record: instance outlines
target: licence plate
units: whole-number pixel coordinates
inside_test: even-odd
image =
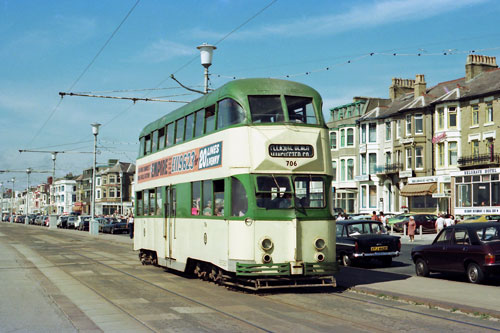
[[[371,251],[384,251],[388,250],[388,246],[373,246],[375,247],[371,247]]]

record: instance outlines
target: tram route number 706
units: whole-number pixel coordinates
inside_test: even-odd
[[[286,165],[289,166],[295,166],[293,167],[297,166],[297,161],[287,160],[286,161]]]

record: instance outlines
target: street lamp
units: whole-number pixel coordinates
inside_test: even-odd
[[[101,124],[97,123],[91,124],[94,137],[94,152],[92,181],[91,206],[91,220],[89,224],[89,233],[95,235],[99,234],[99,229],[94,221],[95,217],[95,195],[96,165],[96,156],[97,142],[97,138]]]
[[[3,183],[0,182],[0,190],[1,190],[0,194],[1,192],[0,196],[1,194],[0,201],[0,218],[2,222],[3,220],[3,204],[4,198]]]
[[[29,218],[28,214],[29,206],[29,190],[30,174],[32,171],[32,169],[31,168],[27,168],[26,172],[27,174],[27,185],[26,202],[26,211],[25,224],[28,225],[29,223]]]
[[[121,207],[121,216],[124,216],[123,207],[123,187],[123,175],[124,175],[123,171],[120,171],[119,176],[120,174],[120,189]]]
[[[206,44],[207,43],[204,43],[196,48],[200,50],[201,62],[205,69],[204,76],[205,76],[204,85],[204,92],[208,94],[208,81],[209,77],[208,70],[212,63],[213,50],[217,49],[216,48],[215,46]]]
[[[11,204],[10,211],[11,209],[10,218],[12,224],[14,222],[13,215],[13,207],[14,195],[14,191],[15,177],[14,177],[8,182],[12,182],[12,186],[11,199]]]

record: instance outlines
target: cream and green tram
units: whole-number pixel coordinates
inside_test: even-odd
[[[140,150],[137,164],[134,245],[143,264],[153,264],[189,273],[224,284],[256,289],[301,286],[335,286],[334,275],[338,270],[335,248],[335,223],[331,213],[331,186],[332,174],[328,132],[321,111],[322,103],[320,95],[313,89],[303,84],[275,79],[243,79],[233,81],[147,125],[140,134]]]

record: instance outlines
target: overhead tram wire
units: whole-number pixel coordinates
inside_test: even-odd
[[[86,73],[94,63],[98,57],[104,50],[118,31],[134,10],[137,6],[141,0],[137,0],[136,2],[129,11],[124,18],[110,36],[94,57],[91,61],[86,67],[83,71],[72,84],[68,90],[71,91],[74,87],[81,79]],[[62,102],[62,97],[56,106],[41,127],[36,133],[27,146],[29,147],[44,128],[53,116],[59,107]]]

